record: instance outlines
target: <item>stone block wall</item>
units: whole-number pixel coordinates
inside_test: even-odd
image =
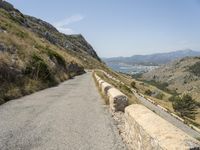
[[[134,104],[129,106],[125,108],[125,137],[127,142],[131,145],[132,149],[137,150],[185,150],[200,149],[200,143],[195,139],[191,137],[165,120],[148,109],[144,106],[138,104]]]

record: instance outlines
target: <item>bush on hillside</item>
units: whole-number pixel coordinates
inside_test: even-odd
[[[47,49],[48,56],[49,56],[51,60],[54,60],[55,59],[59,65],[63,66],[61,67],[66,67],[66,61],[65,60],[61,55],[54,51],[49,49]]]
[[[151,96],[152,95],[152,91],[149,89],[145,91],[145,94]]]
[[[28,66],[26,67],[25,71],[25,75],[29,75],[32,79],[36,80],[40,80],[44,82],[47,82],[51,84],[57,84],[55,83],[56,81],[54,77],[53,73],[50,69],[49,67],[43,59],[39,56],[35,54],[32,57],[32,59]]]
[[[119,85],[120,89],[122,89],[125,93],[130,94],[131,93],[132,95],[132,92],[130,88],[125,85],[121,84]]]
[[[136,82],[134,81],[131,82],[131,87],[135,88]]]
[[[198,62],[193,65],[189,67],[189,71],[195,75],[199,77],[200,77],[200,62]]]
[[[160,92],[156,94],[155,97],[156,98],[162,100],[165,95],[162,93]]]
[[[194,100],[191,96],[186,94],[187,95],[182,96],[184,97],[176,96],[175,96],[169,99],[172,101],[172,105],[174,109],[176,112],[181,113],[179,114],[183,117],[187,117],[193,119],[195,119],[195,116],[197,108],[196,102]]]
[[[16,34],[19,38],[23,39],[28,37],[28,34],[27,33],[22,31],[18,31],[17,33],[16,31]]]

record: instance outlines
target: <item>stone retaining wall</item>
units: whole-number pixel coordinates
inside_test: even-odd
[[[125,95],[117,89],[113,87],[113,86],[101,79],[98,75],[94,74],[95,77],[97,81],[100,88],[101,89],[102,89],[103,94],[109,98],[109,102],[111,110],[115,112],[118,111],[123,111],[123,113],[125,108],[128,104],[128,99],[126,95]]]
[[[167,150],[200,150],[200,142],[195,139],[162,118],[144,106],[143,105],[135,104],[128,106],[128,99],[125,95],[108,83],[104,81],[98,76],[95,73],[95,77],[99,85],[100,89],[102,89],[104,95],[109,98],[110,106],[112,112],[125,111],[123,119],[125,123],[123,131],[123,136],[125,140],[128,144],[133,150]]]
[[[132,149],[139,150],[150,150],[154,149],[159,150],[185,150],[194,149],[194,150],[199,148],[200,150],[200,143],[195,139],[191,137],[165,120],[154,113],[147,108],[141,105],[135,104],[129,106],[125,108],[125,131],[126,139],[130,144],[132,147]]]

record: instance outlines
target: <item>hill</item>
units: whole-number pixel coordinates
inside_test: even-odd
[[[86,41],[82,35],[66,35],[60,32],[50,24],[37,18],[25,15],[15,8],[8,2],[0,0],[0,84],[0,104],[11,99],[26,95],[45,88],[56,85],[61,82],[74,76],[84,73],[84,69],[100,68],[104,68],[105,66],[100,59],[90,44]]]
[[[181,94],[187,93],[192,96],[195,100],[200,102],[199,96],[200,96],[200,69],[200,57],[185,57],[185,58],[171,62],[171,63],[164,65],[152,71],[145,73],[142,75],[142,79],[145,80],[150,81],[155,84],[155,83],[159,86],[159,85],[166,86],[161,88],[169,89],[172,92],[176,93]]]
[[[165,64],[170,62],[176,59],[180,59],[185,57],[188,56],[200,56],[200,51],[196,51],[188,49],[189,50],[181,50],[172,52],[164,53],[159,53],[148,55],[135,55],[131,57],[121,57],[107,58],[103,58],[103,61],[105,61],[107,65],[112,66],[121,65],[119,64],[136,65],[145,65],[149,66],[156,65],[154,66]]]

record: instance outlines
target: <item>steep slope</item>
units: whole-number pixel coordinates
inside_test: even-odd
[[[34,92],[41,89],[56,85],[61,82],[74,76],[84,73],[84,69],[99,68],[104,68],[104,67],[96,53],[88,42],[84,38],[82,35],[66,35],[59,32],[50,24],[36,18],[24,15],[10,4],[4,1],[0,0],[0,104],[11,99]]]
[[[22,19],[23,21],[19,23],[24,26],[28,28],[29,28],[35,33],[49,41],[49,42],[53,44],[61,47],[67,49],[91,55],[93,57],[96,59],[100,60],[96,53],[90,44],[86,41],[82,35],[66,35],[61,33],[55,28],[51,25],[39,19],[33,17],[27,16],[23,16]],[[20,16],[13,16],[18,20],[20,19]]]
[[[135,55],[131,57],[120,57],[103,59],[106,63],[108,65],[118,64],[122,63],[130,65],[160,65],[168,63],[176,59],[180,59],[185,57],[188,56],[200,56],[200,51],[196,51],[188,49],[189,50],[183,50],[171,52],[165,53],[160,53],[148,55]]]
[[[188,93],[193,96],[194,99],[200,102],[199,95],[200,97],[200,57],[187,57],[180,60],[177,60],[168,64],[161,66],[161,67],[150,72],[145,73],[142,77],[144,80],[153,81],[160,83],[165,83],[166,87],[172,91],[175,91],[180,94],[187,93]]]

